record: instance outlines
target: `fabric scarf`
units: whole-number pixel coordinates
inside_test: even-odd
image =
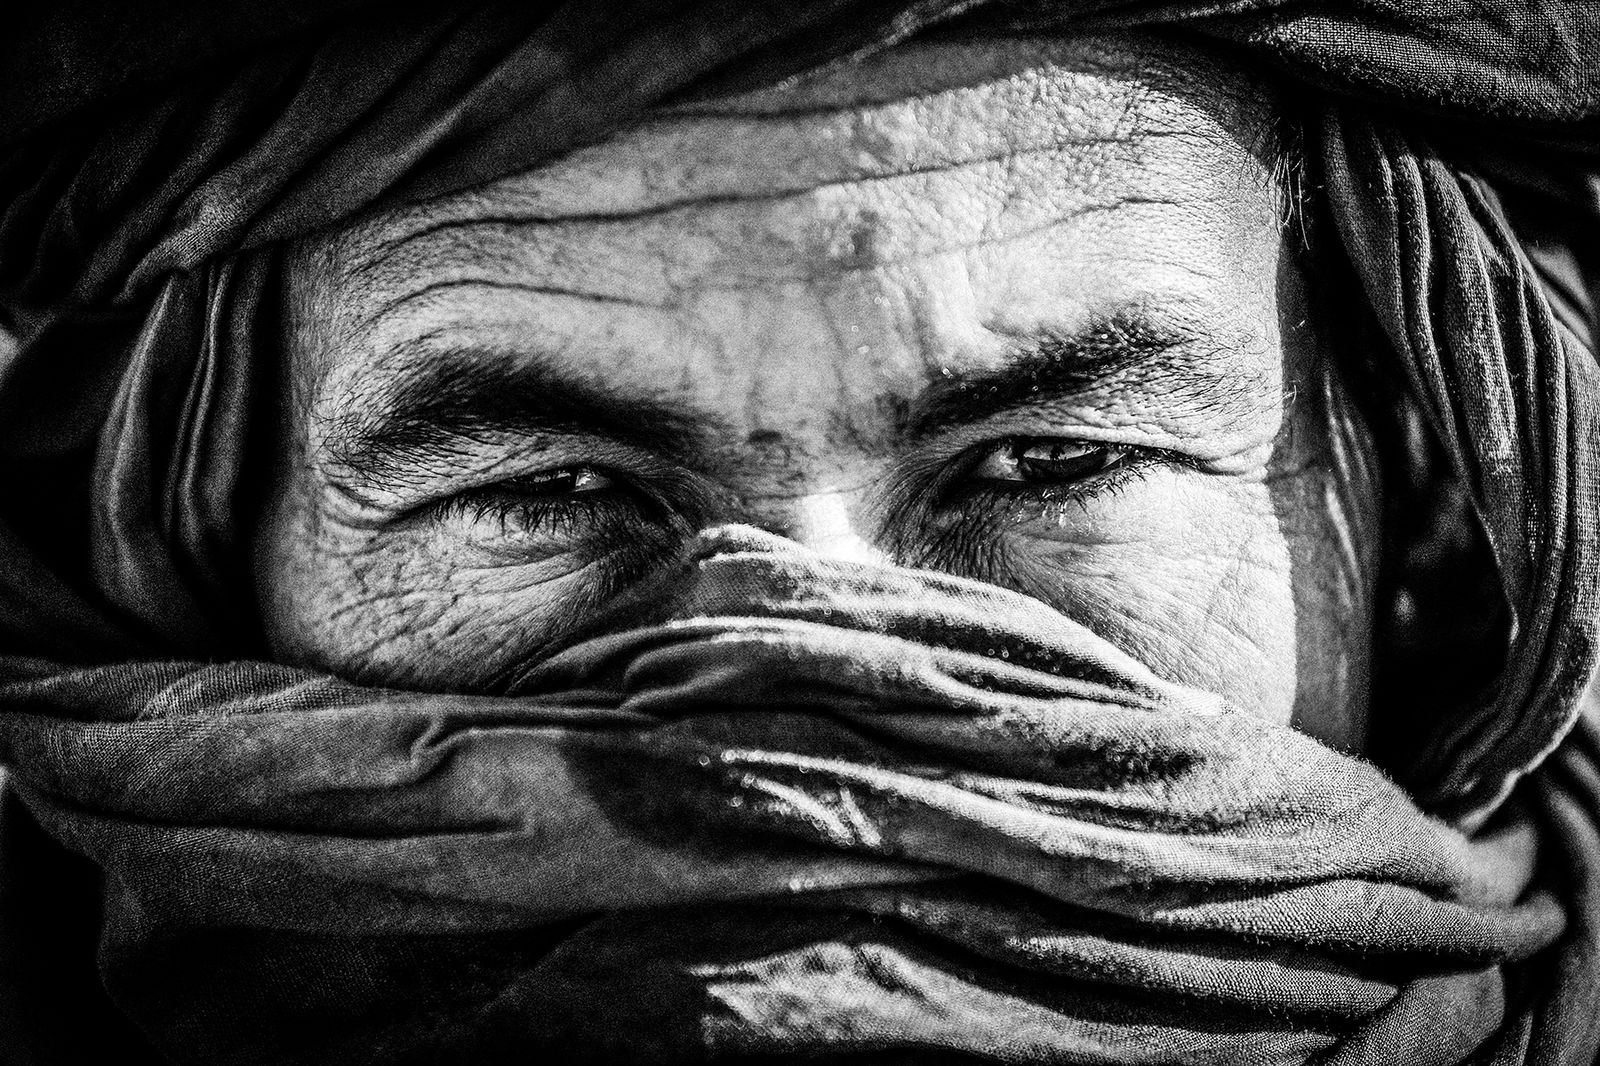
[[[13,691],[32,710],[6,727],[1,755],[23,769],[21,793],[59,838],[109,871],[103,973],[112,994],[178,1062],[501,1061],[683,1062],[751,1055],[963,1052],[992,1061],[1187,1063],[1455,1062],[1495,1037],[1486,1061],[1520,1061],[1575,990],[1549,986],[1586,938],[1568,939],[1535,975],[1506,970],[1559,940],[1568,920],[1559,896],[1575,864],[1594,861],[1595,750],[1588,733],[1539,785],[1472,840],[1428,816],[1373,766],[1168,684],[1042,603],[992,586],[943,575],[829,560],[761,531],[731,526],[704,533],[681,564],[598,620],[595,633],[537,664],[505,700],[368,692],[272,666],[128,667],[65,676],[49,670]]]
[[[0,534],[0,759],[10,770],[20,837],[39,825],[103,876],[99,971],[112,1000],[166,1056],[189,1062],[486,1061],[537,1054],[604,1062],[839,1056],[895,1061],[1580,1063],[1595,1059],[1600,1011],[1600,777],[1579,699],[1596,662],[1597,522],[1591,155],[1600,94],[1600,16],[1591,4],[1181,3],[592,3],[397,11],[378,28],[293,4],[248,35],[249,61],[201,65],[164,46],[89,75],[105,26],[43,23],[44,87],[0,127],[0,302],[15,345],[0,355],[0,427],[12,500],[50,488],[54,505],[5,508]],[[762,84],[922,32],[1082,32],[1174,25],[1319,87],[1311,175],[1407,385],[1486,538],[1506,606],[1505,667],[1470,699],[1416,707],[1418,745],[1380,770],[1171,687],[1037,602],[945,576],[835,564],[753,530],[709,531],[679,568],[530,672],[516,697],[435,696],[370,690],[255,661],[241,500],[276,243],[368,208],[473,186],[598,138],[663,99]],[[61,1013],[15,974],[32,956],[13,927],[6,933],[11,1034]],[[1539,147],[1513,162],[1476,148],[1473,123]],[[0,100],[21,99],[7,67]]]

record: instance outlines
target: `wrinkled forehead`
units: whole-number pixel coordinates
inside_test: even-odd
[[[1093,209],[1095,191],[1127,182],[1133,169],[1144,184],[1180,183],[1198,197],[1229,194],[1241,182],[1262,181],[1272,145],[1273,100],[1266,83],[1204,51],[1155,37],[1126,35],[1050,41],[1018,39],[910,44],[861,61],[834,66],[775,89],[667,108],[604,142],[483,188],[370,217],[311,243],[324,269],[372,285],[403,282],[424,266],[467,249],[483,260],[518,254],[508,245],[526,233],[494,232],[495,222],[659,220],[681,284],[698,270],[731,281],[730,272],[782,280],[816,260],[848,266],[938,251],[938,246],[1035,227],[1075,195]],[[685,247],[681,241],[694,216],[680,207],[744,209],[750,221],[737,250]],[[966,218],[922,219],[907,205],[921,201],[936,215],[955,191]],[[581,273],[585,256],[575,254],[562,264]],[[596,269],[615,273],[619,262],[606,258]],[[611,252],[600,241],[587,257]]]
[[[757,375],[818,350],[817,322],[875,357],[878,375],[916,376],[915,365],[957,370],[993,362],[1010,338],[1043,330],[1068,334],[1145,305],[1165,307],[1179,330],[1220,335],[1275,318],[1281,200],[1262,161],[1276,114],[1267,86],[1198,50],[1153,38],[1128,36],[1057,41],[1016,39],[912,44],[760,93],[673,106],[601,143],[492,185],[365,220],[300,246],[289,269],[296,395],[369,394],[433,359],[438,346],[552,353],[586,373],[621,373],[631,357],[660,388],[676,373],[686,382],[736,349]],[[1219,322],[1219,306],[1243,321]]]

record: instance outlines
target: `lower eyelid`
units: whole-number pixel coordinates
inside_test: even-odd
[[[678,512],[653,495],[648,496],[628,486],[542,499],[503,493],[446,501],[446,507],[479,523],[499,523],[489,529],[470,529],[462,534],[501,566],[557,555],[572,555],[606,559],[607,573],[613,578],[659,562],[676,549],[691,524]],[[448,522],[449,512],[441,512]]]
[[[1015,481],[1013,489],[994,482],[956,486],[944,498],[942,521],[930,515],[921,536],[933,529],[939,542],[958,547],[960,558],[945,558],[943,552],[922,559],[916,565],[957,572],[983,580],[997,580],[992,571],[995,559],[1003,558],[1001,530],[1010,526],[1020,531],[1030,523],[1070,522],[1073,515],[1134,485],[1165,467],[1186,464],[1164,461],[1160,455],[1143,454],[1126,464],[1086,482],[1052,485]]]

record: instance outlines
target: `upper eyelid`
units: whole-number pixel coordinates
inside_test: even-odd
[[[710,509],[706,486],[697,486],[701,491],[686,494],[697,499],[684,500],[682,491],[689,482],[702,480],[704,476],[661,458],[635,454],[600,457],[586,456],[528,465],[498,477],[479,477],[427,495],[396,514],[397,519],[434,512],[454,501],[487,495],[499,488],[509,492],[516,481],[564,472],[592,469],[615,482],[610,488],[594,490],[594,494],[634,493],[650,506],[681,512]],[[1170,450],[1131,442],[1081,432],[1075,425],[1072,432],[1016,432],[999,435],[986,434],[979,440],[967,441],[937,457],[923,456],[925,462],[913,463],[910,471],[902,467],[900,477],[889,473],[884,482],[909,487],[909,481],[922,481],[925,490],[942,496],[996,448],[1013,445],[1019,441],[1059,442],[1120,450],[1140,465],[1153,460],[1194,466],[1195,460]],[[660,483],[663,478],[679,483],[671,488]],[[642,470],[620,461],[635,460]],[[731,490],[715,494],[733,497]],[[951,437],[970,435],[952,432]],[[923,477],[913,468],[921,466]]]
[[[1153,427],[1147,423],[1116,425],[1095,422],[1081,417],[1085,407],[1075,404],[1047,404],[1037,407],[1014,408],[965,424],[943,428],[920,435],[906,451],[955,455],[987,443],[1022,438],[1054,439],[1122,448],[1152,450],[1176,454],[1188,450],[1190,443],[1171,430]],[[1197,454],[1206,450],[1195,448]]]
[[[969,444],[956,451],[947,465],[966,471],[979,463],[995,449],[1003,447],[1014,447],[1020,442],[1063,443],[1121,451],[1141,461],[1148,460],[1168,461],[1181,465],[1192,465],[1198,462],[1191,457],[1156,446],[1132,443],[1120,440],[1105,440],[1065,434],[1029,433],[1018,433],[999,437],[990,437],[976,443]]]
[[[601,462],[586,461],[544,466],[460,490],[416,510],[448,506],[454,499],[489,496],[499,489],[508,493],[515,492],[508,485],[519,480],[565,470],[591,469],[606,476],[613,484],[604,488],[571,494],[553,494],[549,499],[573,502],[589,497],[597,506],[602,500],[614,504],[619,496],[633,496],[641,506],[668,514],[676,514],[696,521],[714,512],[716,507],[706,486],[694,483],[699,480],[692,472],[677,468],[664,471],[665,463],[652,464],[657,468],[650,471],[631,470]],[[675,482],[673,486],[665,485],[666,481]]]
[[[1159,457],[1150,455],[1134,455],[1129,462],[1121,462],[1084,480],[1049,483],[1018,481],[976,480],[946,487],[941,495],[952,509],[962,509],[1004,504],[1008,507],[1019,500],[1030,499],[1039,502],[1077,502],[1085,505],[1102,496],[1113,495],[1127,486],[1152,474],[1164,464]]]
[[[654,478],[672,478],[677,473],[670,462],[609,442],[563,440],[561,446],[543,449],[554,454],[547,458],[527,453],[533,449],[506,450],[491,456],[485,455],[467,467],[407,479],[401,488],[384,494],[374,493],[364,485],[347,483],[341,478],[328,478],[330,488],[372,511],[388,513],[395,520],[421,513],[455,498],[490,491],[513,482],[564,470],[593,469],[614,479],[632,484]]]
[[[1195,466],[1195,460],[1158,449],[1117,445],[1128,453],[1128,460],[1083,481],[1054,483],[1020,483],[1008,490],[996,482],[967,480],[961,473],[970,471],[971,463],[964,462],[915,493],[921,500],[906,498],[892,502],[883,517],[883,534],[902,517],[929,505],[968,516],[960,520],[984,520],[985,507],[1014,506],[1016,501],[1030,497],[1040,505],[1057,506],[1074,502],[1087,508],[1096,499],[1111,497],[1148,476],[1162,465]],[[645,496],[649,506],[662,508],[662,518],[670,525],[683,525],[684,532],[699,526],[704,516],[696,517],[653,492],[641,492],[636,479],[621,475],[618,487],[591,493],[553,496],[538,504],[524,504],[554,513],[564,508],[569,521],[577,508],[599,514],[611,513],[611,521],[621,520],[616,508],[619,491]],[[492,484],[442,499],[413,513],[420,519],[427,515],[442,517],[450,508],[465,515],[475,504],[473,496],[483,497],[494,490]],[[1002,446],[1009,437],[988,441],[990,447]],[[1027,439],[1068,440],[1073,438],[1031,436]]]
[[[1060,433],[1015,433],[1002,436],[991,436],[953,450],[936,464],[957,474],[973,465],[994,449],[1014,445],[1019,441],[1056,442],[1112,449],[1143,459],[1163,459],[1187,464],[1193,462],[1191,458],[1167,449],[1123,441]],[[667,464],[659,464],[655,470],[644,472],[630,470],[603,461],[576,459],[572,461],[540,466],[459,488],[450,495],[461,495],[490,490],[522,480],[589,469],[608,477],[620,487],[638,490],[658,501],[661,494],[649,490],[648,481],[652,475],[659,476]],[[675,480],[702,477],[699,473],[680,468],[674,470]],[[726,494],[731,497],[735,495],[730,489]]]

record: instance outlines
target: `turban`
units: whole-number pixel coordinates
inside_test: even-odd
[[[0,910],[0,1040],[41,1061],[69,1061],[74,1025],[121,1025],[129,1059],[146,1047],[181,1062],[781,1061],[1584,1063],[1600,1052],[1600,744],[1584,710],[1600,601],[1600,398],[1594,318],[1600,11],[1585,3],[847,0],[394,6],[375,19],[358,0],[117,13],[83,4],[27,15],[0,53],[0,476],[0,760],[9,768]],[[1423,423],[1485,546],[1504,609],[1494,670],[1467,693],[1430,674],[1405,685],[1409,738],[1378,766],[1172,685],[1057,612],[1014,592],[938,574],[826,559],[755,528],[718,527],[494,696],[383,691],[262,661],[246,576],[251,414],[274,357],[268,324],[277,244],[357,213],[472,187],[597,140],[663,101],[763,85],[920,34],[1123,32],[1186,33],[1306,88],[1310,185],[1386,343],[1382,359]],[[76,908],[85,929],[29,918]]]

